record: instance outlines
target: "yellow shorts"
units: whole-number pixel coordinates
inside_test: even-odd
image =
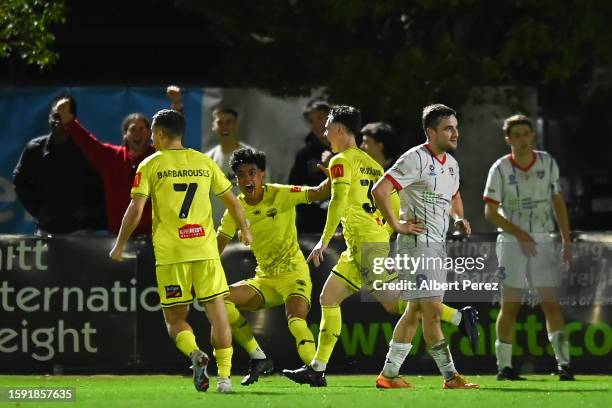
[[[201,302],[209,301],[221,296],[227,296],[229,290],[223,268],[219,259],[210,259],[208,260],[203,260],[156,266],[156,272],[158,291],[162,307],[169,307],[178,305],[189,304],[193,302],[192,286],[197,300]]]
[[[306,263],[302,262],[297,271],[274,276],[258,276],[235,283],[231,286],[248,285],[258,293],[262,300],[265,309],[283,305],[286,301],[289,296],[299,296],[305,299],[310,307],[312,286],[309,269]]]
[[[389,282],[397,279],[397,272],[385,270],[383,273],[375,273],[373,267],[376,258],[383,259],[389,256],[389,243],[382,243],[381,242],[350,246],[341,254],[337,263],[332,269],[332,273],[341,279],[350,288],[355,291],[361,290],[362,288],[371,291],[374,280],[381,280],[384,282]]]

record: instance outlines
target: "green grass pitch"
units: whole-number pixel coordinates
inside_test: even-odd
[[[549,407],[595,407],[602,408],[609,405],[612,398],[612,376],[578,376],[576,382],[561,382],[554,376],[527,376],[530,381],[516,382],[497,382],[493,376],[469,376],[470,380],[481,385],[480,390],[442,390],[439,376],[413,376],[407,377],[416,387],[411,390],[379,390],[374,387],[375,375],[328,375],[328,388],[312,388],[305,385],[299,386],[280,376],[261,377],[259,382],[249,387],[240,386],[240,376],[233,377],[234,393],[229,395],[216,393],[214,378],[207,393],[199,393],[194,390],[190,377],[159,375],[135,376],[0,376],[0,387],[74,387],[76,391],[76,402],[52,403],[47,402],[31,403],[0,402],[0,407],[9,406],[32,407],[37,406],[52,407],[147,407],[179,408],[196,407],[302,407],[306,408],[343,407],[359,408],[404,407],[421,407],[468,408],[483,407],[500,408],[504,407],[523,408],[528,406]]]

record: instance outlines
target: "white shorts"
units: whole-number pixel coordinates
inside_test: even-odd
[[[444,267],[444,261],[446,257],[446,252],[444,244],[433,244],[428,247],[405,248],[400,245],[398,249],[398,253],[403,255],[405,253],[412,258],[420,258],[425,261],[417,270],[413,271],[399,270],[398,275],[400,281],[413,282],[414,289],[400,290],[400,299],[408,301],[436,297],[443,298],[445,290],[436,286],[445,284],[447,280],[447,271]]]
[[[515,236],[503,233],[498,235],[496,247],[496,253],[498,260],[498,267],[497,274],[504,287],[523,289],[533,287],[558,287],[560,282],[560,251],[548,233],[532,233],[531,235],[537,243],[536,247],[537,255],[528,258],[522,251]]]

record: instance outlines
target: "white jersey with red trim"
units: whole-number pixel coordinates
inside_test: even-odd
[[[559,169],[553,157],[545,151],[534,151],[532,162],[526,167],[522,167],[515,162],[510,154],[498,159],[490,168],[483,197],[484,200],[500,204],[501,209],[504,217],[524,231],[530,233],[549,233],[555,230],[551,200],[552,195],[560,193],[559,178]]]
[[[459,169],[458,162],[450,155],[445,153],[440,161],[425,143],[406,151],[385,174],[386,178],[391,181],[399,193],[400,201],[400,219],[405,220],[417,218],[424,221],[426,228],[426,232],[417,236],[407,235],[400,236],[400,240],[408,244],[413,243],[417,245],[421,243],[428,245],[432,243],[445,243],[448,229],[452,199],[457,194],[459,187]]]

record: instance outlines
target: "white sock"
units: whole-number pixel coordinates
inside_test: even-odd
[[[456,326],[460,326],[458,325],[460,324],[462,319],[462,315],[460,311],[457,310],[453,316],[451,320],[452,324]]]
[[[549,334],[548,338],[552,345],[558,365],[559,367],[565,365],[569,365],[570,361],[569,350],[569,344],[568,337],[564,331],[557,331]]]
[[[392,340],[389,344],[389,350],[386,356],[386,360],[382,372],[385,377],[391,378],[399,376],[399,371],[406,357],[410,351],[412,347],[412,343],[399,343]]]
[[[263,351],[260,347],[257,347],[254,351],[250,352],[249,355],[251,359],[265,359],[266,357],[265,353]]]
[[[428,349],[429,354],[431,355],[445,380],[451,379],[456,372],[456,371],[452,357],[447,341],[443,339]]]
[[[504,343],[496,339],[495,346],[498,370],[503,370],[506,366],[512,368],[512,344]]]
[[[312,359],[314,360],[311,363],[311,368],[315,371],[325,371],[326,369],[327,363],[321,361],[316,359]]]

